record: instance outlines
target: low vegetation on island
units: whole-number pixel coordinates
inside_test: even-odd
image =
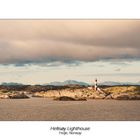
[[[62,86],[42,85],[33,85],[35,86],[29,85],[1,85],[0,88],[0,99],[25,99],[33,97],[47,98],[51,98],[55,100],[66,101],[85,101],[89,99],[104,99],[127,100],[140,100],[140,87],[139,85],[135,86],[130,85],[118,86],[100,86],[100,88],[102,91],[103,92],[95,91],[93,87],[89,86],[79,85],[68,85]]]

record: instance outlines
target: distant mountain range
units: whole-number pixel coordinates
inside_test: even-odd
[[[71,85],[75,85],[88,86],[89,84],[84,82],[72,80],[67,80],[63,82],[59,82],[55,81],[57,82],[52,82],[45,85],[48,85],[60,86]]]
[[[52,82],[46,85],[49,85],[61,86],[68,85],[80,85],[83,86],[81,85],[87,86],[92,85],[84,82],[72,80],[67,80],[63,82]],[[140,82],[135,83],[127,82],[118,82],[110,81],[107,81],[99,83],[99,85],[106,85],[110,86],[121,85],[140,85]],[[93,82],[92,86],[94,84]]]
[[[90,84],[89,84],[85,82],[78,81],[74,80],[67,80],[63,82],[61,82],[57,81],[46,84],[43,85],[47,85],[59,86],[72,85],[78,85],[85,86],[94,85],[94,83]],[[106,82],[102,82],[97,85],[106,85],[110,86],[121,85],[140,85],[140,82],[135,83],[127,82],[120,82],[108,81],[104,81]],[[23,85],[25,84],[12,82],[8,83],[4,82],[2,83],[1,84],[1,85],[8,86],[10,86]]]
[[[98,84],[101,85],[108,85],[112,86],[119,85],[140,85],[140,82],[135,83],[129,82],[118,82],[110,81],[106,81]]]
[[[4,82],[2,83],[1,84],[1,85],[8,86],[13,86],[20,85],[24,85],[20,83],[11,82],[7,83],[8,82]]]

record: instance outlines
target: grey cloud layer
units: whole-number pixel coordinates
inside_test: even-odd
[[[115,59],[140,58],[140,20],[0,20],[0,63],[3,64],[31,63],[39,63],[59,61],[68,63],[76,61],[93,61],[107,59]]]

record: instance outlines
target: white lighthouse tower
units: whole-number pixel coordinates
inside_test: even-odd
[[[97,79],[96,77],[95,81],[95,85],[94,86],[96,92],[98,90]]]

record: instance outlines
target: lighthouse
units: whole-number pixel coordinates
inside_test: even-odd
[[[97,83],[97,77],[95,80],[95,85],[94,86],[96,92],[98,88]]]

